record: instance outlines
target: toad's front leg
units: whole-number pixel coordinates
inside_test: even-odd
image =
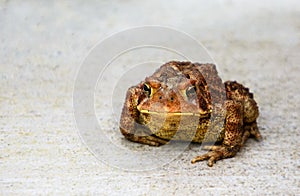
[[[120,130],[121,132],[125,137],[127,139],[134,142],[145,144],[152,146],[159,146],[167,143],[167,141],[156,137],[151,135],[152,134],[148,133],[144,126],[138,123],[137,123],[139,116],[139,111],[137,110],[137,106],[139,102],[139,98],[144,95],[142,95],[142,90],[137,87],[133,87],[129,89],[127,93],[126,98],[122,112],[120,122]]]
[[[226,109],[225,130],[225,135],[222,144],[219,146],[214,146],[209,150],[212,150],[200,156],[195,157],[195,158],[190,162],[195,163],[199,161],[208,160],[208,166],[212,167],[214,163],[218,160],[235,156],[236,154],[239,150],[242,145],[243,139],[243,112],[243,108],[242,104],[237,102],[231,101],[226,101],[225,104]]]

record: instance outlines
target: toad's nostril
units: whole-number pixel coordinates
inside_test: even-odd
[[[172,127],[176,127],[176,123],[170,123],[171,128]]]

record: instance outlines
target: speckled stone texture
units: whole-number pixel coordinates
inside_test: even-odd
[[[300,194],[300,153],[299,149],[300,131],[300,101],[299,97],[300,87],[300,5],[299,1],[217,1],[213,2],[200,0],[184,1],[104,1],[98,3],[94,1],[55,2],[19,1],[0,1],[0,8],[0,186],[0,195],[47,194],[162,195],[211,194],[224,195],[276,194],[295,195]],[[218,64],[219,71],[224,80],[236,80],[251,88],[260,107],[259,127],[264,139],[261,143],[250,138],[242,150],[233,158],[220,161],[212,168],[208,167],[205,162],[190,165],[190,159],[201,152],[193,145],[174,161],[160,169],[142,172],[128,172],[104,164],[94,157],[80,139],[73,116],[72,93],[77,72],[83,59],[97,42],[109,35],[128,28],[147,24],[164,25],[184,31],[206,46]]]

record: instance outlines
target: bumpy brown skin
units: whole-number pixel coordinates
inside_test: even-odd
[[[153,146],[159,146],[165,144],[170,140],[179,140],[197,142],[218,142],[222,145],[206,146],[205,149],[211,150],[207,153],[196,157],[192,160],[192,163],[204,160],[208,160],[208,166],[212,166],[218,160],[235,156],[235,155],[243,145],[249,136],[253,135],[257,139],[261,139],[256,120],[259,114],[258,107],[253,98],[253,94],[249,92],[249,89],[234,81],[227,81],[224,84],[218,75],[216,68],[213,64],[200,64],[196,63],[171,61],[161,66],[152,76],[148,77],[139,84],[128,89],[120,121],[120,129],[123,135],[129,140],[136,142]],[[194,92],[189,90],[194,88]]]

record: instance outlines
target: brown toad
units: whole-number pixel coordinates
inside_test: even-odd
[[[196,63],[171,61],[161,66],[152,76],[148,77],[139,84],[128,89],[120,120],[120,129],[123,135],[129,140],[136,142],[153,146],[159,146],[165,144],[171,140],[190,141],[200,143],[215,143],[220,145],[206,146],[210,151],[193,159],[192,163],[204,160],[208,160],[208,166],[212,166],[218,160],[235,156],[250,135],[254,136],[257,140],[261,138],[257,125],[256,120],[259,114],[258,107],[253,98],[253,94],[249,92],[249,89],[234,81],[228,81],[223,83],[217,72],[215,65],[211,64],[202,64]]]

